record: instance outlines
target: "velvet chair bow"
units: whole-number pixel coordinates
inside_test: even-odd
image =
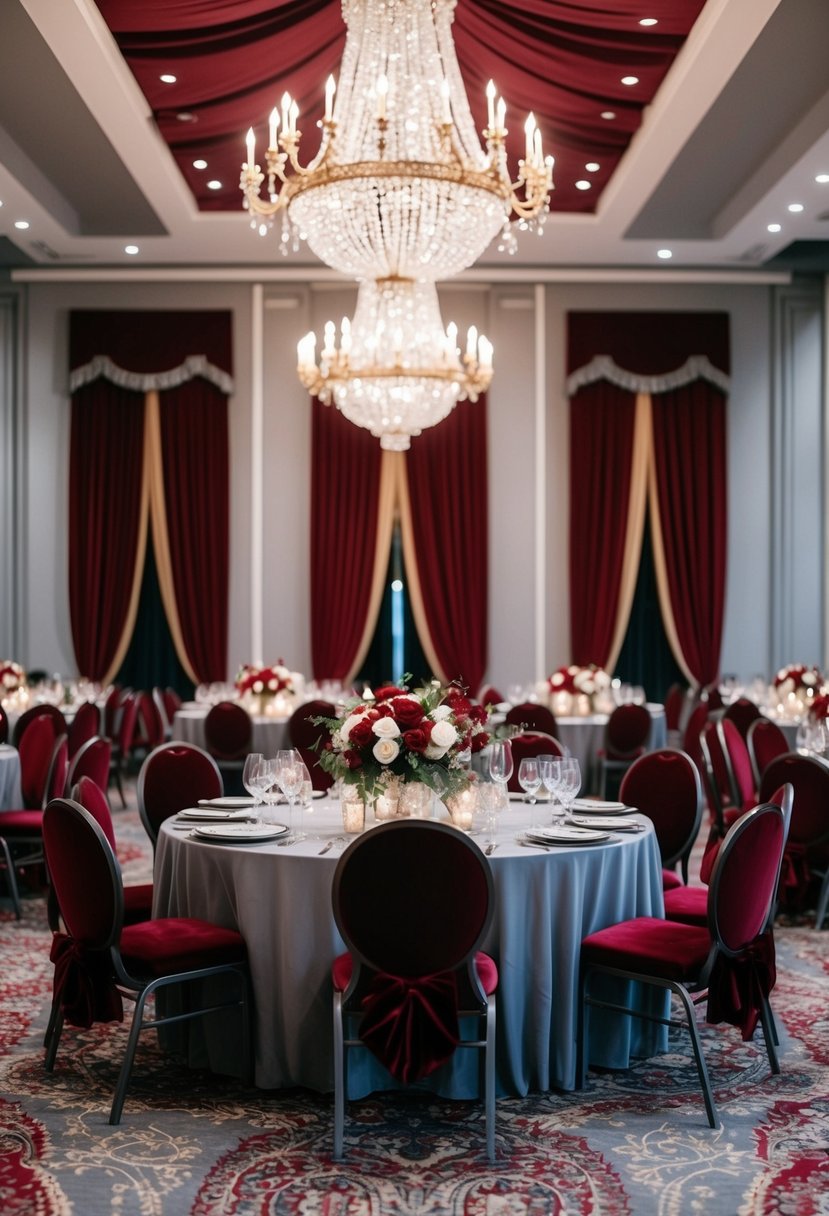
[[[742,958],[735,959],[719,954],[713,965],[709,983],[707,1021],[714,1024],[724,1022],[740,1027],[744,1041],[751,1039],[759,1019],[762,995],[768,997],[776,982],[775,949],[772,932],[768,930],[749,949]]]
[[[68,935],[56,933],[53,937],[50,955],[51,961],[55,964],[54,983],[54,994],[60,1000],[65,1020],[71,1025],[88,1029],[94,1022],[123,1021],[123,1007],[121,997],[112,978],[109,956],[100,951],[89,951]]]
[[[444,972],[412,979],[377,973],[362,1003],[364,1012],[359,1033],[361,1040],[397,1080],[408,1084],[430,1074],[452,1056],[459,1042],[456,981],[453,972]]]

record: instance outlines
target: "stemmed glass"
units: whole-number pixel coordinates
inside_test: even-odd
[[[304,777],[305,766],[297,749],[283,749],[278,752],[274,762],[276,783],[288,800],[289,814],[289,839],[291,843],[305,839],[305,833],[296,831],[294,821],[294,799],[301,789]]]
[[[538,758],[540,776],[544,787],[550,796],[553,819],[559,819],[562,810],[556,808],[556,802],[560,792],[561,770],[561,758],[553,755],[543,755]]]
[[[270,783],[270,778],[267,772],[266,761],[261,753],[251,753],[246,756],[243,770],[242,781],[245,788],[253,798],[255,803],[254,810],[258,813],[264,801],[265,790]]]
[[[518,782],[525,794],[525,801],[532,805],[536,803],[536,794],[541,786],[542,781],[537,758],[524,757],[520,760],[518,774]]]
[[[561,776],[559,786],[559,797],[566,815],[571,813],[573,803],[581,787],[581,774],[579,760],[572,758],[567,758],[560,762]]]
[[[313,798],[313,785],[311,775],[307,765],[301,760],[302,779],[298,794],[298,801],[304,813],[313,816],[315,809]],[[315,830],[308,833],[309,839],[314,840],[321,839],[319,832]],[[310,823],[316,828],[316,822],[312,817]]]
[[[511,743],[507,740],[502,740],[491,743],[490,748],[488,765],[491,780],[497,783],[506,785],[513,773],[513,760]]]

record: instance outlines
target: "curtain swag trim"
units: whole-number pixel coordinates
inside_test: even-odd
[[[176,368],[154,373],[141,373],[131,372],[116,365],[108,356],[97,355],[88,363],[71,371],[69,382],[70,393],[100,378],[105,378],[122,388],[132,391],[145,393],[178,387],[192,379],[200,377],[211,383],[222,392],[229,396],[235,391],[232,377],[208,361],[205,355],[190,355]]]
[[[699,379],[705,379],[726,394],[730,392],[730,377],[712,364],[706,355],[692,355],[681,366],[661,375],[644,375],[621,368],[609,355],[597,355],[586,364],[572,373],[567,379],[566,388],[568,397],[574,396],[582,387],[603,379],[633,393],[657,394],[673,390]]]

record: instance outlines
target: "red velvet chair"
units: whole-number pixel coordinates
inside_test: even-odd
[[[165,718],[152,693],[148,691],[142,691],[136,694],[138,703],[135,732],[132,742],[132,752],[142,753],[146,755],[165,741]]]
[[[726,707],[723,713],[723,719],[732,722],[737,728],[744,741],[747,741],[748,732],[752,723],[763,716],[761,711],[756,704],[744,696],[736,700]]]
[[[68,764],[68,742],[66,734],[60,734],[56,740],[52,733],[52,724],[47,716],[29,724],[21,743],[21,783],[27,803],[23,808],[4,810],[0,816],[0,849],[16,917],[20,919],[20,906],[17,873],[36,871],[43,863],[42,814],[47,801],[64,793]],[[26,760],[26,783],[23,782],[24,756]],[[35,757],[39,766],[34,769]]]
[[[191,918],[167,918],[131,925],[123,925],[123,891],[120,868],[104,831],[92,816],[74,801],[62,799],[50,803],[44,812],[43,831],[46,856],[67,933],[54,933],[51,954],[56,969],[45,1065],[52,1072],[65,1021],[87,1027],[98,1021],[123,1020],[123,996],[135,1002],[127,1045],[110,1112],[109,1124],[119,1124],[140,1031],[170,1022],[205,1016],[223,1009],[238,1009],[243,1051],[249,1059],[248,969],[245,942],[236,931]],[[148,999],[174,985],[187,986],[187,1003],[183,1011],[149,1020],[144,1016]],[[224,975],[233,981],[233,994],[219,1002],[211,990],[209,1005],[199,1003],[198,988],[191,982]]]
[[[792,752],[773,760],[764,772],[760,787],[760,797],[764,799],[781,784],[790,783],[794,791],[794,799],[781,883],[781,901],[792,910],[801,911],[815,901],[817,930],[821,928],[829,903],[829,763],[818,757]]]
[[[108,781],[111,764],[112,745],[109,739],[98,736],[87,740],[71,761],[67,777],[67,791],[83,777],[91,778],[105,793],[108,787]]]
[[[123,706],[128,696],[132,693],[131,689],[114,684],[106,696],[103,712],[103,734],[114,742],[118,734]]]
[[[663,886],[666,890],[688,882],[688,860],[700,830],[703,800],[698,770],[690,757],[682,751],[666,748],[647,753],[634,762],[622,780],[619,797],[625,804],[637,808],[653,822],[663,866]],[[678,862],[680,866],[682,879],[674,871]]]
[[[70,798],[86,810],[98,823],[117,858],[117,847],[111,810],[105,789],[88,776],[81,776],[71,788]],[[124,924],[130,924],[152,919],[153,883],[124,885],[123,889],[124,901]]]
[[[0,745],[4,744],[8,741],[9,733],[9,721],[5,710],[1,704],[0,706]]]
[[[483,686],[479,691],[476,699],[478,703],[484,706],[494,706],[504,703],[506,699],[498,688],[488,684]]]
[[[140,818],[155,848],[160,825],[167,819],[187,807],[195,806],[199,799],[208,799],[223,796],[223,782],[216,760],[202,749],[191,743],[175,741],[159,745],[145,759],[139,772],[137,784],[137,799]]]
[[[115,713],[117,728],[115,736],[109,736],[113,741],[110,777],[115,779],[123,808],[127,808],[123,787],[123,777],[126,773],[128,763],[131,756],[135,737],[139,703],[137,694],[129,691],[122,698]]]
[[[100,735],[101,729],[101,711],[95,702],[87,701],[79,705],[71,722],[68,729],[69,751],[70,760],[76,755],[82,745],[89,739]]]
[[[48,719],[52,725],[54,737],[67,733],[67,725],[63,714],[57,707],[51,704],[43,704],[33,706],[23,712],[17,719],[13,728],[11,742],[19,750],[21,741],[30,724],[37,720],[44,718]]]
[[[526,702],[511,707],[505,716],[506,724],[518,727],[522,730],[538,732],[558,737],[556,720],[552,710],[542,704],[530,702]]]
[[[222,701],[211,707],[205,719],[204,727],[207,750],[220,763],[243,761],[250,751],[253,731],[253,723],[250,715],[244,707],[236,702]]]
[[[600,765],[600,796],[604,799],[607,795],[607,778],[609,773],[622,777],[634,761],[644,754],[651,731],[652,721],[650,713],[644,705],[626,704],[616,707],[610,715],[605,727],[603,745],[598,754]]]
[[[181,709],[182,703],[182,699],[176,690],[169,686],[162,691],[163,701],[167,718],[171,726],[176,712]]]
[[[523,792],[518,779],[520,761],[525,758],[531,758],[543,755],[564,756],[564,749],[558,740],[550,735],[535,731],[528,731],[514,736],[510,739],[513,761],[513,771],[508,780],[508,790],[513,793]]]
[[[684,729],[681,750],[688,754],[701,771],[703,764],[703,760],[700,745],[700,736],[704,725],[708,719],[709,713],[707,705],[703,703],[697,703],[691,711]]]
[[[483,853],[473,841],[444,823],[410,820],[385,823],[357,838],[340,857],[334,877],[332,899],[335,921],[348,950],[333,963],[335,1116],[334,1123],[334,1158],[341,1159],[343,1151],[347,1050],[361,1047],[370,1049],[399,1082],[410,1083],[434,1071],[462,1045],[483,1050],[487,1153],[491,1162],[495,1156],[495,991],[498,979],[495,963],[479,950],[492,918],[492,875]],[[461,1037],[469,1027],[472,1039]]]
[[[750,755],[746,741],[735,722],[723,716],[716,725],[719,742],[726,760],[732,785],[732,800],[734,805],[742,811],[750,809],[757,801],[757,785],[754,778]]]
[[[298,707],[292,714],[288,724],[288,733],[291,745],[298,750],[310,773],[313,789],[318,790],[329,790],[334,780],[332,775],[321,768],[318,763],[318,752],[316,744],[328,737],[325,728],[314,724],[313,718],[334,718],[336,709],[332,703],[322,700],[312,700]]]
[[[747,741],[756,786],[759,789],[764,771],[773,760],[789,752],[789,744],[785,734],[777,724],[762,716],[750,724]]]
[[[723,746],[716,719],[709,719],[705,723],[700,734],[700,750],[702,757],[701,773],[714,831],[722,837],[741,809],[737,802],[736,788],[727,753]]]
[[[783,850],[784,818],[779,806],[763,804],[742,817],[728,832],[714,866],[708,896],[708,925],[703,927],[644,916],[608,927],[583,939],[581,947],[579,1022],[577,1041],[577,1077],[583,1085],[586,1068],[587,1012],[591,1004],[644,1017],[652,1016],[620,1002],[602,999],[590,993],[590,982],[598,973],[669,990],[679,999],[684,1018],[668,1024],[688,1027],[710,1127],[720,1127],[696,1021],[694,1005],[708,997],[707,1020],[712,1023],[727,1021],[741,1028],[744,1040],[751,1039],[759,1019],[772,1073],[779,1071],[769,999],[775,978],[773,939],[768,927]]]
[[[664,704],[667,731],[679,732],[681,728],[681,721],[685,698],[685,690],[681,684],[675,683],[668,689]]]

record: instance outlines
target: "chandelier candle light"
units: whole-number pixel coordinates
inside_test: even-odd
[[[343,0],[347,35],[338,84],[328,78],[320,150],[305,167],[299,161],[298,107],[287,92],[270,116],[264,173],[256,162],[254,131],[249,131],[240,184],[253,226],[265,235],[278,212],[282,215],[281,246],[285,253],[302,237],[325,264],[359,282],[354,320],[343,319],[337,344],[334,322],[327,322],[318,363],[315,334],[307,334],[298,345],[299,378],[310,391],[380,438],[383,448],[407,449],[410,437],[442,420],[460,399],[476,400],[492,380],[492,345],[472,327],[461,355],[455,325],[443,326],[435,284],[470,267],[502,230],[501,249],[514,250],[513,212],[521,228],[540,228],[547,214],[554,159],[544,157],[541,137],[531,114],[525,125],[525,154],[513,183],[506,161],[506,106],[491,81],[487,88],[487,124],[480,147],[450,35],[455,0]]]

